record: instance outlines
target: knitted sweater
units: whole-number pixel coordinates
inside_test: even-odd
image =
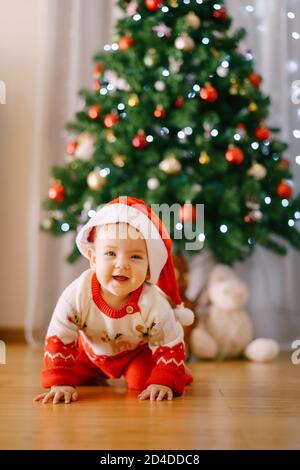
[[[101,288],[94,271],[89,269],[84,272],[64,290],[58,301],[49,326],[45,342],[44,369],[42,373],[42,386],[47,387],[54,385],[76,385],[76,375],[74,371],[74,366],[78,352],[80,340],[86,354],[94,365],[99,367],[109,378],[116,378],[122,376],[124,368],[137,353],[147,342],[156,365],[155,365],[146,385],[157,384],[168,386],[177,394],[182,394],[184,386],[188,382],[185,371],[185,351],[183,339],[184,335],[182,326],[175,318],[173,309],[158,287],[146,282],[131,294],[127,304],[117,309],[111,308],[101,296]]]

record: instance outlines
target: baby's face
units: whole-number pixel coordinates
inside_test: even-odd
[[[95,244],[95,250],[89,250],[89,256],[91,263],[91,267],[96,269],[97,278],[102,287],[115,296],[122,297],[128,295],[142,285],[147,276],[148,264],[148,260],[146,243],[140,232],[130,225],[123,223],[109,224],[98,227]]]

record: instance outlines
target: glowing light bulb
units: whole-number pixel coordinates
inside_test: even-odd
[[[69,231],[70,227],[71,226],[67,223],[63,223],[61,226],[61,230],[64,232],[65,232]]]

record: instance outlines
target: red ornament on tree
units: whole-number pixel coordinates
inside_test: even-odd
[[[227,12],[224,6],[213,12],[213,17],[218,20],[226,20],[227,18]]]
[[[113,127],[113,125],[117,123],[119,120],[120,119],[118,115],[111,113],[112,114],[107,114],[104,119],[104,123],[105,127],[109,128]]]
[[[262,141],[267,140],[270,138],[270,130],[266,127],[260,127],[255,130],[255,136],[256,136],[258,140]]]
[[[197,212],[195,206],[194,206],[190,203],[186,203],[180,208],[179,213],[179,217],[181,221],[187,223],[191,223],[195,221]]]
[[[103,70],[103,64],[99,63],[100,64],[96,64],[94,70],[94,78],[99,78],[99,77]]]
[[[218,97],[218,94],[217,89],[210,85],[206,85],[201,89],[199,94],[201,98],[205,101],[212,102],[216,101]]]
[[[98,105],[92,105],[91,107],[90,105],[88,112],[88,116],[92,119],[97,119],[99,118],[101,113],[100,108]]]
[[[133,147],[137,149],[142,149],[146,148],[149,144],[146,138],[145,134],[138,134],[133,137],[132,142]]]
[[[180,96],[176,99],[175,104],[175,105],[177,108],[181,108],[183,106],[184,102],[184,98],[181,96]]]
[[[78,145],[78,142],[76,141],[72,141],[67,144],[67,148],[66,149],[68,154],[70,155],[74,155],[75,152]]]
[[[147,9],[151,11],[154,11],[158,10],[159,6],[162,2],[162,0],[145,0],[145,5]]]
[[[261,83],[262,79],[260,75],[256,73],[252,73],[248,78],[251,84],[256,87],[259,87]]]
[[[96,92],[100,90],[101,86],[101,81],[98,79],[97,79],[93,81],[93,90]]]
[[[163,107],[159,106],[157,106],[153,113],[155,117],[159,119],[165,117],[166,113]]]
[[[277,186],[276,191],[277,195],[282,198],[288,199],[292,196],[293,192],[293,190],[291,186],[287,183],[286,182],[282,182]]]
[[[133,36],[127,35],[126,36],[122,36],[119,40],[119,47],[121,51],[126,51],[133,45],[134,41],[132,37]]]
[[[53,185],[48,188],[48,195],[49,199],[54,200],[52,201],[58,202],[62,201],[64,199],[65,193],[64,186],[60,183],[54,183]]]
[[[226,160],[230,163],[234,164],[238,164],[242,163],[244,159],[244,155],[243,151],[240,148],[233,146],[232,147],[228,149],[225,155]]]

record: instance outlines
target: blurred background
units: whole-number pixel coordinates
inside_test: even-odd
[[[114,0],[0,0],[0,79],[5,85],[5,104],[0,104],[1,206],[1,289],[0,338],[9,333],[10,337],[22,336],[24,330],[28,343],[35,344],[40,340],[45,330],[58,297],[64,288],[89,265],[82,258],[71,266],[65,260],[73,239],[72,233],[58,239],[38,230],[42,215],[41,204],[47,193],[50,168],[55,164],[64,164],[66,138],[65,123],[72,118],[79,105],[78,90],[82,87],[90,88],[93,68],[91,57],[107,43],[111,42],[115,23],[120,14]],[[285,154],[294,175],[295,193],[300,190],[300,105],[292,102],[292,84],[300,78],[300,0],[227,0],[226,5],[234,20],[234,27],[244,26],[248,33],[246,42],[254,57],[256,68],[263,78],[262,90],[272,98],[269,120],[273,127],[281,127],[281,139],[289,144],[289,149]],[[255,335],[275,338],[286,348],[300,335],[300,297],[298,283],[300,276],[300,253],[291,248],[285,258],[257,247],[252,257],[235,266],[236,271],[250,286],[250,297],[247,307],[254,323]],[[211,259],[205,252],[191,262],[187,295],[192,301],[197,299],[205,282]]]

